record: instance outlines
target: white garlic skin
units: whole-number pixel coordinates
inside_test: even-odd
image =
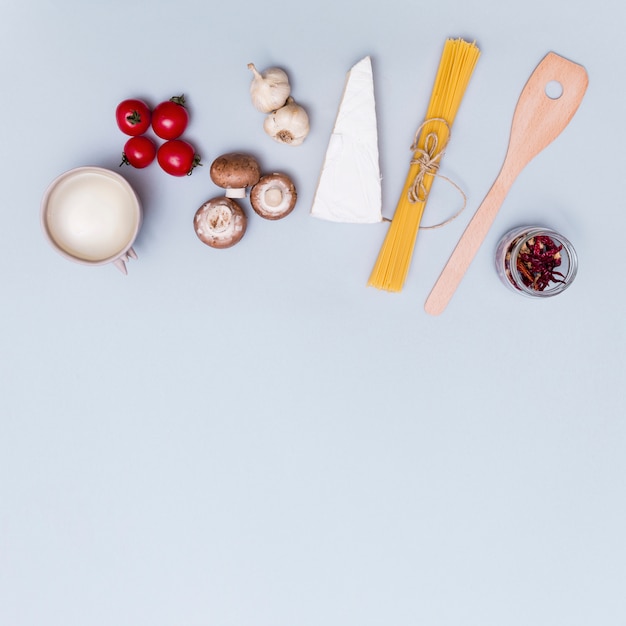
[[[282,69],[273,67],[268,69],[261,73],[256,68],[253,63],[249,63],[248,68],[253,72],[254,77],[250,86],[250,94],[254,107],[261,112],[268,113],[280,108],[285,104],[290,95],[291,89],[287,74]]]
[[[309,132],[310,128],[308,115],[303,107],[299,105],[290,97],[285,105],[267,116],[264,122],[264,129],[266,133],[272,137],[275,141],[293,146],[297,146],[303,143]]]

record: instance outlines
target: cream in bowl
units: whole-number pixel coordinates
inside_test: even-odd
[[[140,201],[128,181],[116,172],[101,167],[80,167],[64,173],[54,180],[46,191],[42,202],[41,215],[43,230],[53,247],[67,258],[80,263],[94,265],[114,263],[123,273],[127,273],[125,262],[132,258],[137,258],[132,246],[141,225],[142,213]]]

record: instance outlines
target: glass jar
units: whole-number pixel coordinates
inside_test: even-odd
[[[511,230],[503,236],[497,246],[495,259],[497,272],[502,282],[512,290],[527,296],[544,298],[559,294],[569,286],[576,276],[578,263],[576,253],[571,243],[563,236],[548,228],[537,226],[526,226]]]

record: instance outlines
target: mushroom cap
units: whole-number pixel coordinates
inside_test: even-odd
[[[208,246],[221,249],[231,247],[240,241],[246,231],[247,219],[241,207],[232,199],[225,197],[218,197],[205,202],[197,211],[194,217],[194,229],[199,239]]]
[[[255,158],[247,154],[234,152],[219,156],[212,163],[210,169],[210,174],[211,178],[215,184],[227,190],[226,197],[245,197],[245,189],[254,185],[259,181],[261,175],[259,165]]]
[[[294,185],[292,181],[286,174],[278,173],[272,173],[263,176],[255,186],[251,189],[250,196],[250,201],[253,208],[257,214],[266,219],[271,220],[277,220],[286,216],[291,213],[295,206],[297,198],[297,193]]]

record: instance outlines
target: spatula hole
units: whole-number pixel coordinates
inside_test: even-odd
[[[563,86],[559,81],[553,80],[548,82],[545,88],[546,95],[552,99],[556,99],[560,98],[563,93]]]

